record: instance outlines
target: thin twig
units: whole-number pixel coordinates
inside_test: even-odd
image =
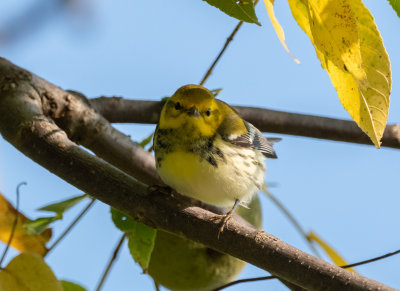
[[[18,184],[16,188],[16,208],[15,206],[16,212],[15,217],[11,230],[10,236],[5,249],[0,260],[0,269],[2,268],[1,266],[5,258],[12,241],[18,222],[19,210],[19,200],[20,194],[19,190],[22,185],[27,185],[27,183],[26,182],[22,182]]]
[[[233,39],[235,35],[243,24],[243,21],[240,21],[236,26],[228,38],[227,38],[225,43],[223,47],[214,61],[207,71],[200,83],[200,85],[203,85],[211,74],[214,68],[219,60],[220,59],[230,43]]]
[[[346,269],[349,268],[355,267],[357,266],[366,264],[372,262],[376,261],[392,256],[400,253],[400,250],[397,250],[397,251],[385,254],[385,255],[380,256],[370,259],[355,263],[346,265],[341,267]]]
[[[123,233],[115,249],[114,250],[112,255],[101,278],[101,279],[96,289],[96,291],[100,291],[104,282],[107,277],[110,270],[113,264],[117,257],[123,243],[127,235],[125,234],[127,233]]]
[[[216,65],[220,59],[238,31],[243,24],[243,21],[240,21],[236,26],[232,32],[226,40],[226,41],[223,47],[214,61],[207,71],[200,83],[200,85],[203,85],[211,74]],[[256,6],[259,0],[256,0],[254,3],[254,7]]]
[[[231,282],[223,285],[215,289],[213,289],[213,291],[217,291],[222,290],[228,287],[242,283],[260,281],[275,279],[278,279],[278,277],[271,275],[272,276],[267,276],[250,278],[237,280]],[[366,264],[380,260],[400,253],[400,250],[398,250],[393,252],[380,256],[370,259],[346,265],[340,267],[345,269],[354,267]]]
[[[44,256],[47,256],[57,245],[71,230],[81,218],[85,215],[87,211],[91,208],[95,201],[96,200],[92,198],[90,202],[81,212],[73,221],[65,230],[59,237],[47,250]]]
[[[306,241],[315,256],[321,258],[321,257],[318,251],[312,243],[308,240],[307,235],[307,234],[296,219],[294,217],[279,200],[266,189],[265,185],[264,183],[262,190],[272,201],[284,214],[300,234]]]

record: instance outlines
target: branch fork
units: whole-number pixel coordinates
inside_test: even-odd
[[[229,226],[217,239],[219,225],[213,222],[214,213],[184,199],[180,199],[154,192],[149,196],[148,185],[160,183],[154,164],[153,157],[126,136],[111,126],[107,120],[90,107],[89,102],[82,96],[65,91],[4,59],[0,59],[0,131],[3,137],[27,156],[61,178],[97,199],[126,213],[144,224],[180,235],[203,244],[218,251],[229,254],[261,268],[275,275],[297,290],[305,289],[310,290],[396,290],[378,282],[350,272],[305,253],[264,232],[238,222],[236,219],[230,221]],[[96,157],[76,144],[81,144],[96,154]]]

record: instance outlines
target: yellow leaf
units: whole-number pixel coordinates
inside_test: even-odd
[[[337,67],[344,71],[351,73],[361,86],[365,86],[367,81],[365,72],[361,64],[361,58],[360,43],[356,16],[351,7],[349,2],[353,0],[308,0],[308,10],[310,21],[310,26],[316,48],[326,56]]]
[[[61,284],[57,279],[48,265],[46,264],[41,256],[35,253],[22,253],[13,259],[0,273],[0,290],[3,291],[63,291],[63,288]]]
[[[311,242],[314,242],[318,244],[327,254],[337,266],[343,266],[347,265],[347,262],[334,250],[325,242],[313,232],[311,230],[306,238]],[[347,268],[347,270],[353,272],[357,272],[352,268]]]
[[[326,39],[326,35],[315,41],[315,33],[310,25],[310,15],[314,14],[312,21],[321,21],[330,17],[325,15],[331,11],[323,9],[320,16],[314,16],[321,9],[313,8],[313,12],[309,12],[310,5],[301,0],[288,0],[294,18],[302,29],[309,37],[315,48],[317,56],[320,60],[323,68],[327,70],[333,84],[338,93],[339,99],[352,118],[369,137],[378,149],[386,125],[389,107],[389,99],[391,88],[391,79],[390,62],[378,30],[369,11],[360,0],[354,0],[348,1],[345,12],[355,17],[356,28],[360,51],[359,55],[354,40],[354,31],[351,35],[346,34],[343,42],[349,44],[347,54],[345,45],[335,49],[339,52],[345,50],[344,54],[332,53],[333,45],[330,41],[326,44],[327,50],[320,51],[322,39]],[[330,30],[330,38],[334,39],[332,30]],[[359,63],[363,72],[358,70]],[[354,28],[354,22],[348,25]],[[362,76],[365,72],[365,82]],[[330,7],[335,4],[326,4]],[[338,29],[339,33],[344,29]],[[358,57],[362,57],[360,63]],[[346,11],[351,8],[351,12]],[[334,36],[337,41],[338,36]]]
[[[275,15],[273,8],[274,0],[264,0],[265,5],[269,16],[276,33],[283,46],[285,49],[297,64],[301,64],[299,60],[293,56],[285,42],[285,37],[283,29],[279,23]]]
[[[47,229],[38,235],[29,235],[24,227],[24,224],[27,219],[22,213],[18,213],[18,219],[17,226],[11,244],[12,247],[22,252],[28,251],[37,253],[41,255],[44,255],[46,251],[45,245],[51,236],[51,229]],[[11,233],[12,226],[14,222],[16,213],[17,213],[13,206],[0,194],[0,240],[7,244]]]

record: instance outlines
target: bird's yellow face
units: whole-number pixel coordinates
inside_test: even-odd
[[[201,136],[210,136],[214,135],[221,122],[222,118],[218,105],[212,93],[204,87],[196,85],[186,85],[177,90],[173,96],[167,101],[162,110],[159,125],[159,129],[181,129],[184,135],[186,130],[188,135],[192,135],[196,133]]]

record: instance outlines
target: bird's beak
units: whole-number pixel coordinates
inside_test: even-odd
[[[188,114],[189,116],[193,116],[197,118],[198,117],[200,116],[200,111],[199,113],[198,109],[194,106],[192,107],[188,110]]]

